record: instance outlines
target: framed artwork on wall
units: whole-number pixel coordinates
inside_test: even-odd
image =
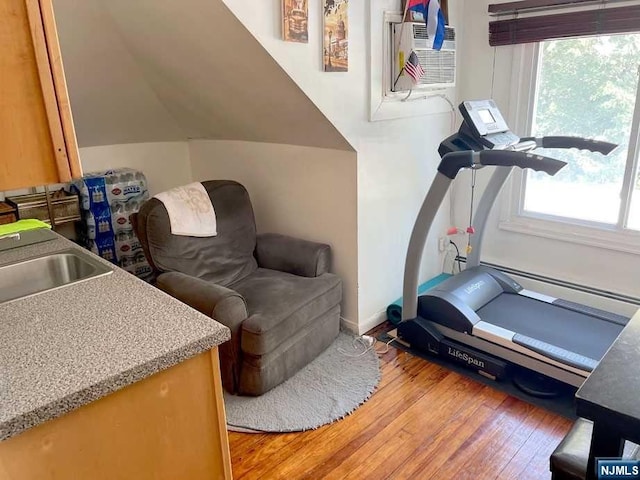
[[[283,40],[293,42],[308,43],[308,0],[282,0],[282,30]]]
[[[344,72],[348,71],[348,4],[349,0],[323,0],[323,67],[325,72]]]

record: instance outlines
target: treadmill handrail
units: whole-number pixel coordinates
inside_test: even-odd
[[[546,136],[544,137],[529,137],[521,138],[521,142],[530,141],[535,142],[537,147],[545,148],[568,149],[574,148],[582,150],[586,150],[607,155],[619,146],[613,143],[586,138],[573,136]]]
[[[477,152],[470,150],[467,151],[451,152],[444,155],[439,164],[437,170],[446,177],[452,180],[456,177],[460,170],[473,167],[474,163],[474,152],[477,159]]]
[[[438,167],[438,171],[450,179],[454,179],[461,169],[477,166],[498,166],[526,168],[530,168],[537,171],[543,171],[550,175],[554,175],[561,169],[566,166],[566,162],[544,156],[532,154],[524,151],[500,150],[484,150],[479,152],[468,151],[454,152],[448,153],[444,155]]]
[[[528,168],[537,171],[541,171],[550,175],[554,175],[568,164],[566,162],[549,157],[530,153],[523,151],[499,150],[485,150],[479,153],[479,164],[486,166],[497,166],[518,167],[523,169]]]
[[[466,268],[479,266],[484,235],[489,215],[497,198],[513,169],[512,167],[496,168],[492,175],[476,208],[476,212],[473,219],[473,225],[475,229],[475,234],[471,236],[469,244],[471,248],[466,260]],[[550,136],[548,137],[529,137],[521,138],[521,143],[535,144],[534,148],[559,148],[563,149],[576,148],[587,150],[608,155],[618,146],[612,143],[584,138],[567,136]]]
[[[523,152],[487,150],[479,152],[468,151],[458,152],[452,152],[444,155],[438,167],[438,172],[426,195],[419,212],[410,237],[405,263],[403,294],[402,321],[417,318],[417,301],[420,266],[426,242],[427,237],[439,208],[447,194],[450,184],[462,168],[487,165],[510,166],[540,170],[553,174],[565,166],[565,162],[550,158]]]

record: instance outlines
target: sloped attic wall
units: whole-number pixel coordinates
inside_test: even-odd
[[[186,134],[182,130],[151,88],[138,65],[124,43],[111,19],[98,2],[81,0],[54,0],[54,5],[59,37],[83,169],[88,172],[124,167],[135,168],[146,173],[151,194],[192,181]]]
[[[185,141],[187,137],[151,88],[142,71],[127,48],[109,16],[95,0],[53,0],[60,43],[79,145],[83,147],[131,143],[175,141]]]
[[[257,41],[250,34],[220,0],[110,0],[101,3],[110,14],[119,31],[152,88],[189,138],[200,138],[234,140],[300,145],[353,151],[350,145]]]
[[[354,151],[341,135],[224,5],[220,0],[138,0],[134,2],[115,0],[53,0],[76,127],[81,147],[125,143],[182,140],[190,138],[228,139],[314,146]]]

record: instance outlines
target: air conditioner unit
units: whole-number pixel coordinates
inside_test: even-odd
[[[445,38],[441,50],[436,51],[426,45],[430,43],[425,23],[407,22],[402,28],[402,23],[393,24],[393,47],[394,51],[393,60],[393,77],[391,81],[392,91],[404,91],[418,87],[425,87],[442,88],[455,86],[456,78],[456,59],[455,28],[449,26],[445,26]],[[397,83],[393,86],[401,70],[412,51],[415,52],[425,73],[417,85],[413,84],[412,78],[405,74],[399,77]]]

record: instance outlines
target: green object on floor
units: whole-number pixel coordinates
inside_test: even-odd
[[[50,225],[40,220],[36,219],[25,219],[19,221],[4,225],[0,225],[0,236],[2,236],[19,232],[43,228],[51,229]]]
[[[397,325],[401,322],[402,314],[402,308],[403,298],[401,297],[387,307],[387,318],[392,324]],[[443,273],[427,281],[419,286],[417,296],[421,295],[453,275]]]

